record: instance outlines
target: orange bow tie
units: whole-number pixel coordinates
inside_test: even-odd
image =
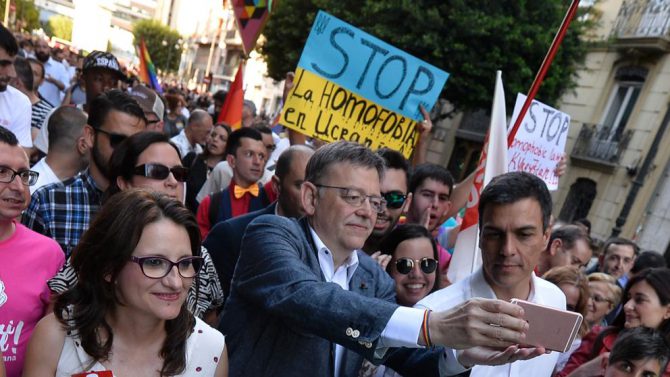
[[[247,188],[244,188],[237,185],[234,185],[234,197],[237,199],[241,198],[244,194],[248,192],[249,193],[254,197],[258,197],[259,193],[259,186],[258,184],[254,184]]]

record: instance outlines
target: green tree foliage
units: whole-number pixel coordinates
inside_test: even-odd
[[[50,18],[45,26],[45,32],[51,36],[69,41],[71,41],[72,35],[73,22],[71,18],[59,15],[57,15]]]
[[[461,110],[490,109],[496,70],[502,70],[508,108],[512,108],[517,92],[527,93],[568,7],[570,0],[397,0],[383,2],[372,0],[283,0],[273,13],[264,31],[266,42],[260,49],[267,62],[270,76],[278,80],[283,78],[286,72],[295,69],[317,10],[322,9],[415,56],[445,70],[451,74],[441,95]],[[586,48],[580,37],[586,25],[574,20],[556,57],[537,97],[540,101],[552,105],[569,89],[573,88],[577,66],[584,59]]]
[[[178,70],[182,52],[181,37],[177,31],[172,29],[156,20],[140,20],[133,25],[134,45],[139,45],[141,39],[144,39],[148,51],[153,62],[157,69],[174,72]]]
[[[16,10],[15,24],[11,24],[10,27],[15,30],[26,31],[31,31],[34,29],[39,29],[41,26],[39,20],[39,12],[35,5],[33,0],[11,0],[11,3],[14,5]],[[2,11],[2,15],[4,18],[4,12],[7,0],[0,0],[0,10]]]

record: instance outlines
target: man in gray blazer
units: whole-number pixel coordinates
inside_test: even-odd
[[[393,281],[373,260],[360,250],[372,230],[378,212],[383,210],[386,201],[380,196],[380,179],[384,170],[383,160],[367,148],[351,142],[340,141],[320,148],[309,161],[301,191],[301,200],[307,216],[298,220],[269,215],[258,217],[248,226],[242,242],[242,250],[235,272],[230,293],[219,328],[225,334],[230,360],[230,376],[322,376],[327,377],[356,376],[364,357],[378,364],[396,352],[390,348],[401,347],[417,348],[433,344],[458,349],[480,346],[505,347],[522,342],[527,328],[521,307],[499,300],[472,299],[449,311],[433,312],[398,306],[395,302]],[[450,367],[463,371],[451,352],[441,357],[439,373],[450,374]],[[506,362],[536,356],[522,351],[505,357]]]

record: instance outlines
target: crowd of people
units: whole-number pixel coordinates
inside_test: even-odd
[[[640,250],[634,241],[616,236],[600,243],[592,238],[588,219],[565,225],[552,217],[552,198],[544,182],[534,175],[514,171],[494,178],[482,191],[478,209],[482,266],[464,280],[450,282],[447,274],[458,233],[458,217],[466,204],[473,177],[456,184],[447,168],[423,161],[432,124],[426,109],[414,156],[410,160],[388,147],[375,151],[347,140],[326,144],[283,130],[258,114],[252,102],[245,101],[241,128],[217,122],[227,93],[197,96],[178,87],[166,87],[164,95],[133,81],[109,52],[94,51],[84,57],[61,48],[50,48],[47,41],[14,34],[0,24],[0,328],[0,377],[69,376],[110,370],[114,376],[304,376],[347,377],[436,376],[670,376],[670,270],[660,253]],[[581,314],[584,320],[569,351],[561,353],[523,342],[529,329],[521,307],[509,301],[514,298]]]

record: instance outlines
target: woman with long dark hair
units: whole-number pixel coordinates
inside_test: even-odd
[[[642,326],[657,330],[663,335],[666,341],[670,340],[670,268],[651,268],[642,271],[629,280],[623,296],[624,304],[623,309],[612,325],[607,327],[596,326],[584,337],[581,345],[571,356],[564,369],[556,374],[560,377],[572,377],[601,375],[603,371],[603,359],[611,350],[619,334],[623,330]],[[670,373],[666,368],[665,377],[670,377]]]
[[[133,188],[142,188],[164,194],[183,203],[184,193],[184,184],[189,170],[181,165],[181,159],[177,147],[171,143],[166,135],[156,132],[141,132],[126,139],[116,147],[110,159],[109,176],[110,185],[103,198],[104,203],[120,192]],[[204,266],[192,287],[187,297],[187,306],[194,315],[203,319],[212,325],[217,324],[216,315],[217,311],[223,303],[223,294],[214,265],[208,252],[204,248],[200,253],[204,259]],[[63,292],[75,284],[77,278],[68,260],[65,266],[49,283],[50,289],[57,294]]]
[[[196,197],[214,167],[220,162],[225,160],[225,152],[228,138],[231,132],[231,128],[227,125],[222,123],[217,123],[212,129],[206,140],[203,153],[198,155],[194,152],[188,153],[183,159],[184,166],[190,169],[186,183],[186,206],[195,213],[197,212],[198,203]]]
[[[380,245],[381,253],[390,255],[391,259],[386,267],[386,271],[396,281],[396,299],[398,304],[411,307],[426,296],[439,288],[439,275],[436,271],[438,256],[437,246],[434,239],[424,226],[416,224],[404,224],[396,227]]]
[[[396,300],[399,305],[411,307],[426,296],[439,288],[440,277],[437,272],[438,262],[438,252],[435,240],[424,226],[416,224],[405,224],[396,226],[380,245],[382,256],[376,258],[381,265],[386,268],[387,273],[395,280],[396,290]],[[383,366],[376,366],[365,360],[359,372],[359,377],[399,377],[400,375],[389,367]],[[434,351],[441,352],[441,348],[437,347]]]
[[[206,376],[227,376],[227,357],[223,335],[192,315],[185,305],[188,290],[203,264],[198,226],[192,213],[179,202],[163,194],[139,189],[131,189],[115,195],[107,201],[73,252],[71,262],[79,280],[74,287],[56,298],[54,313],[41,320],[32,336],[27,353],[24,376],[71,376],[75,374],[106,370],[118,376],[189,376],[196,374]]]

